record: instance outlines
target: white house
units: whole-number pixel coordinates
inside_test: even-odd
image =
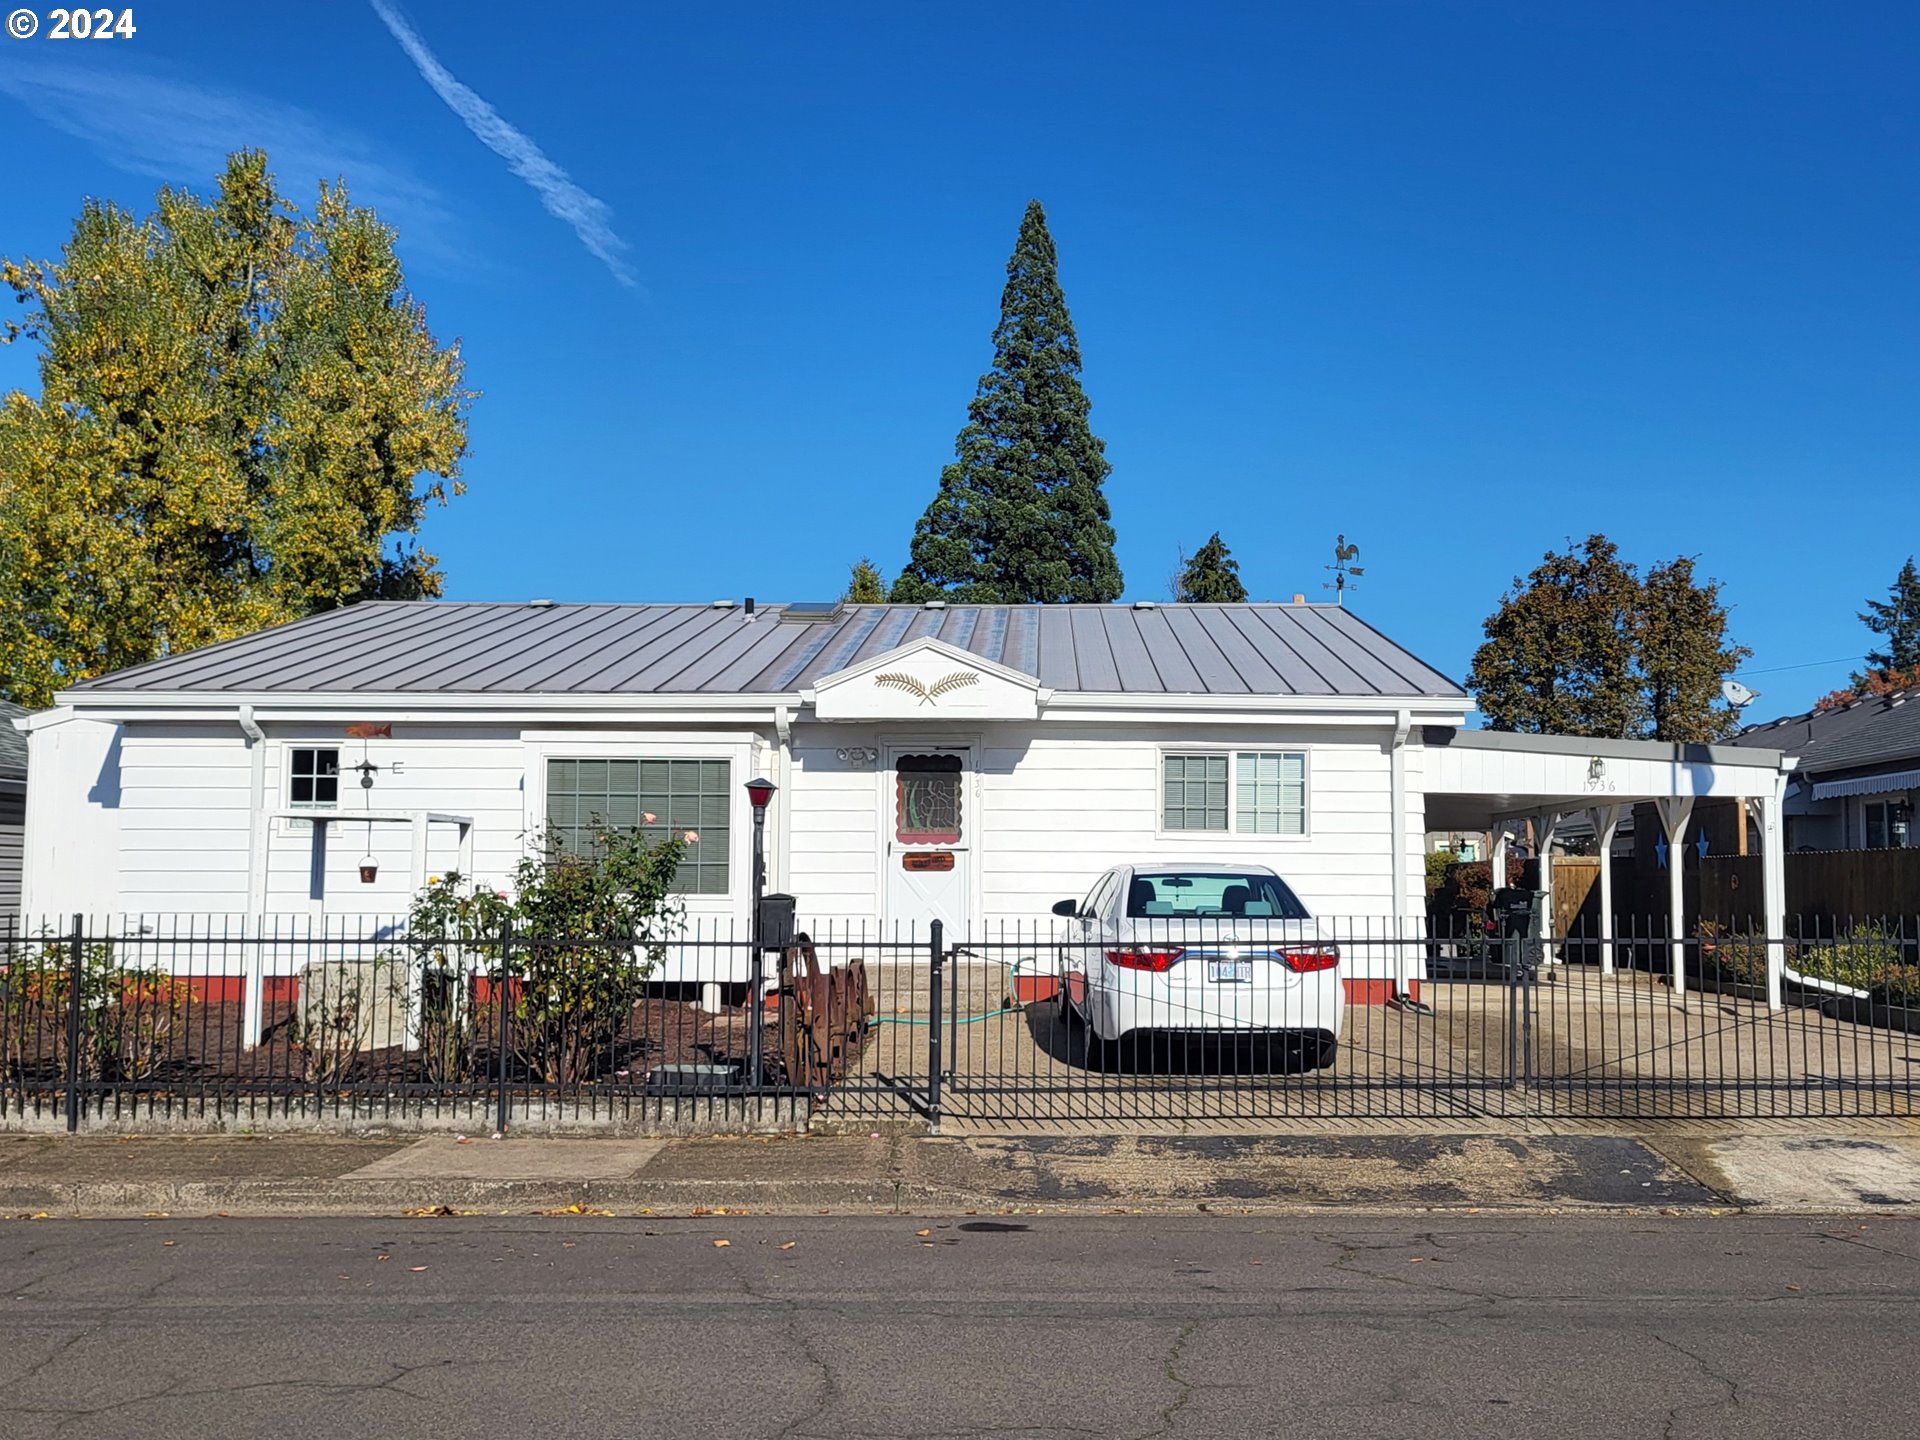
[[[906,606],[602,605],[596,604],[367,603],[76,685],[32,718],[25,913],[50,921],[74,913],[393,917],[430,874],[453,870],[499,882],[538,829],[572,835],[593,819],[697,833],[684,874],[689,915],[702,925],[745,928],[749,888],[749,777],[778,785],[768,824],[768,887],[797,895],[802,926],[922,929],[936,918],[956,937],[1004,923],[1036,924],[1113,862],[1139,856],[1238,859],[1272,864],[1315,911],[1417,936],[1424,912],[1422,838],[1430,828],[1491,828],[1499,819],[1663,797],[1709,794],[1749,797],[1776,816],[1786,761],[1776,752],[1600,746],[1466,732],[1463,689],[1344,609],[1328,605]],[[1385,999],[1408,978],[1389,954],[1349,969],[1356,999]]]

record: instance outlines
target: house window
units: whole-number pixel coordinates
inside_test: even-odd
[[[1229,758],[1223,754],[1170,755],[1163,757],[1164,782],[1163,828],[1169,831],[1225,831],[1229,828],[1227,775]]]
[[[1236,755],[1236,831],[1249,834],[1299,836],[1305,833],[1305,754],[1297,752],[1243,752]]]
[[[337,748],[293,747],[289,753],[289,808],[326,809],[336,808],[339,800],[339,752]]]
[[[1169,832],[1231,832],[1250,835],[1303,836],[1307,833],[1306,757],[1303,752],[1242,751],[1230,753],[1164,754],[1162,830]]]
[[[547,825],[566,853],[579,854],[592,850],[594,833],[603,829],[637,830],[654,841],[691,832],[698,840],[686,845],[676,878],[676,889],[683,894],[726,894],[729,888],[730,764],[726,759],[553,759],[547,766]]]
[[[1903,800],[1865,803],[1865,847],[1869,849],[1906,848],[1909,842],[1910,808]]]

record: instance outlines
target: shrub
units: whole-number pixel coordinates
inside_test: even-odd
[[[1881,923],[1872,922],[1859,926],[1846,935],[1805,946],[1793,964],[1795,969],[1809,977],[1870,991],[1876,984],[1887,983],[1889,973],[1913,968],[1901,942]]]
[[[1700,967],[1703,978],[1718,978],[1756,987],[1763,987],[1767,984],[1768,948],[1764,939],[1739,930],[1731,929],[1713,921],[1701,921],[1695,930],[1699,943]]]
[[[1446,934],[1467,928],[1458,917],[1464,915],[1485,916],[1491,907],[1493,894],[1491,861],[1461,862],[1446,852],[1435,852],[1447,856],[1449,863],[1442,867],[1442,879],[1438,888],[1429,890],[1429,914],[1436,934]],[[1520,884],[1526,862],[1515,858],[1508,860],[1506,886],[1511,887]]]
[[[612,1059],[630,1021],[640,987],[661,961],[668,942],[680,929],[684,908],[671,891],[685,845],[698,843],[694,832],[654,843],[638,832],[609,829],[597,831],[587,854],[568,853],[554,835],[544,833],[516,866],[512,892],[466,888],[457,873],[430,884],[415,901],[410,921],[411,938],[423,948],[422,995],[440,998],[422,1007],[422,1032],[431,1064],[464,1065],[477,1031],[465,984],[451,981],[480,972],[507,983],[495,1000],[508,1006],[509,1044],[516,1058],[546,1084],[573,1084],[587,1079]],[[499,935],[509,921],[514,935],[503,969]]]
[[[150,1077],[170,1054],[173,1038],[186,1032],[188,1009],[194,998],[189,984],[156,967],[121,964],[110,942],[87,945],[77,966],[79,1015],[76,1073],[86,1082],[135,1082]],[[6,956],[6,983],[0,990],[0,1008],[7,1034],[6,1063],[13,1074],[40,1063],[44,1050],[50,1050],[54,1067],[64,1074],[69,1062],[68,1013],[77,971],[67,942],[47,935],[36,943],[15,949]]]

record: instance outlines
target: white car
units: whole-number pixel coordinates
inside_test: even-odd
[[[1116,866],[1100,876],[1083,900],[1061,900],[1052,910],[1062,918],[1058,1002],[1063,1021],[1084,1021],[1087,1064],[1099,1068],[1123,1042],[1151,1037],[1261,1039],[1281,1042],[1288,1061],[1302,1069],[1332,1064],[1346,1004],[1338,948],[1282,878],[1265,866],[1226,863],[1139,863]]]

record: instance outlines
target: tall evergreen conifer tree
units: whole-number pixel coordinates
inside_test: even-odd
[[[1182,569],[1175,581],[1175,601],[1182,603],[1244,603],[1248,594],[1238,575],[1238,566],[1217,531],[1192,557],[1185,557]]]
[[[1887,649],[1868,651],[1865,659],[1870,671],[1906,671],[1920,665],[1920,572],[1910,556],[1892,583],[1887,601],[1867,601],[1867,610],[1858,616],[1872,632],[1886,637]],[[1855,676],[1855,687],[1864,689],[1865,677]]]
[[[1080,383],[1081,355],[1058,278],[1056,251],[1039,201],[1028,205],[1008,269],[992,367],[981,379],[956,445],[956,460],[943,469],[938,493],[916,526],[909,563],[892,587],[891,599],[913,603],[937,596],[978,603],[1111,602],[1123,592],[1110,511],[1102,486],[1111,468],[1089,424],[1089,403]]]
[[[888,598],[886,585],[880,572],[867,557],[863,557],[851,567],[848,587],[843,597],[846,604],[885,604]]]

